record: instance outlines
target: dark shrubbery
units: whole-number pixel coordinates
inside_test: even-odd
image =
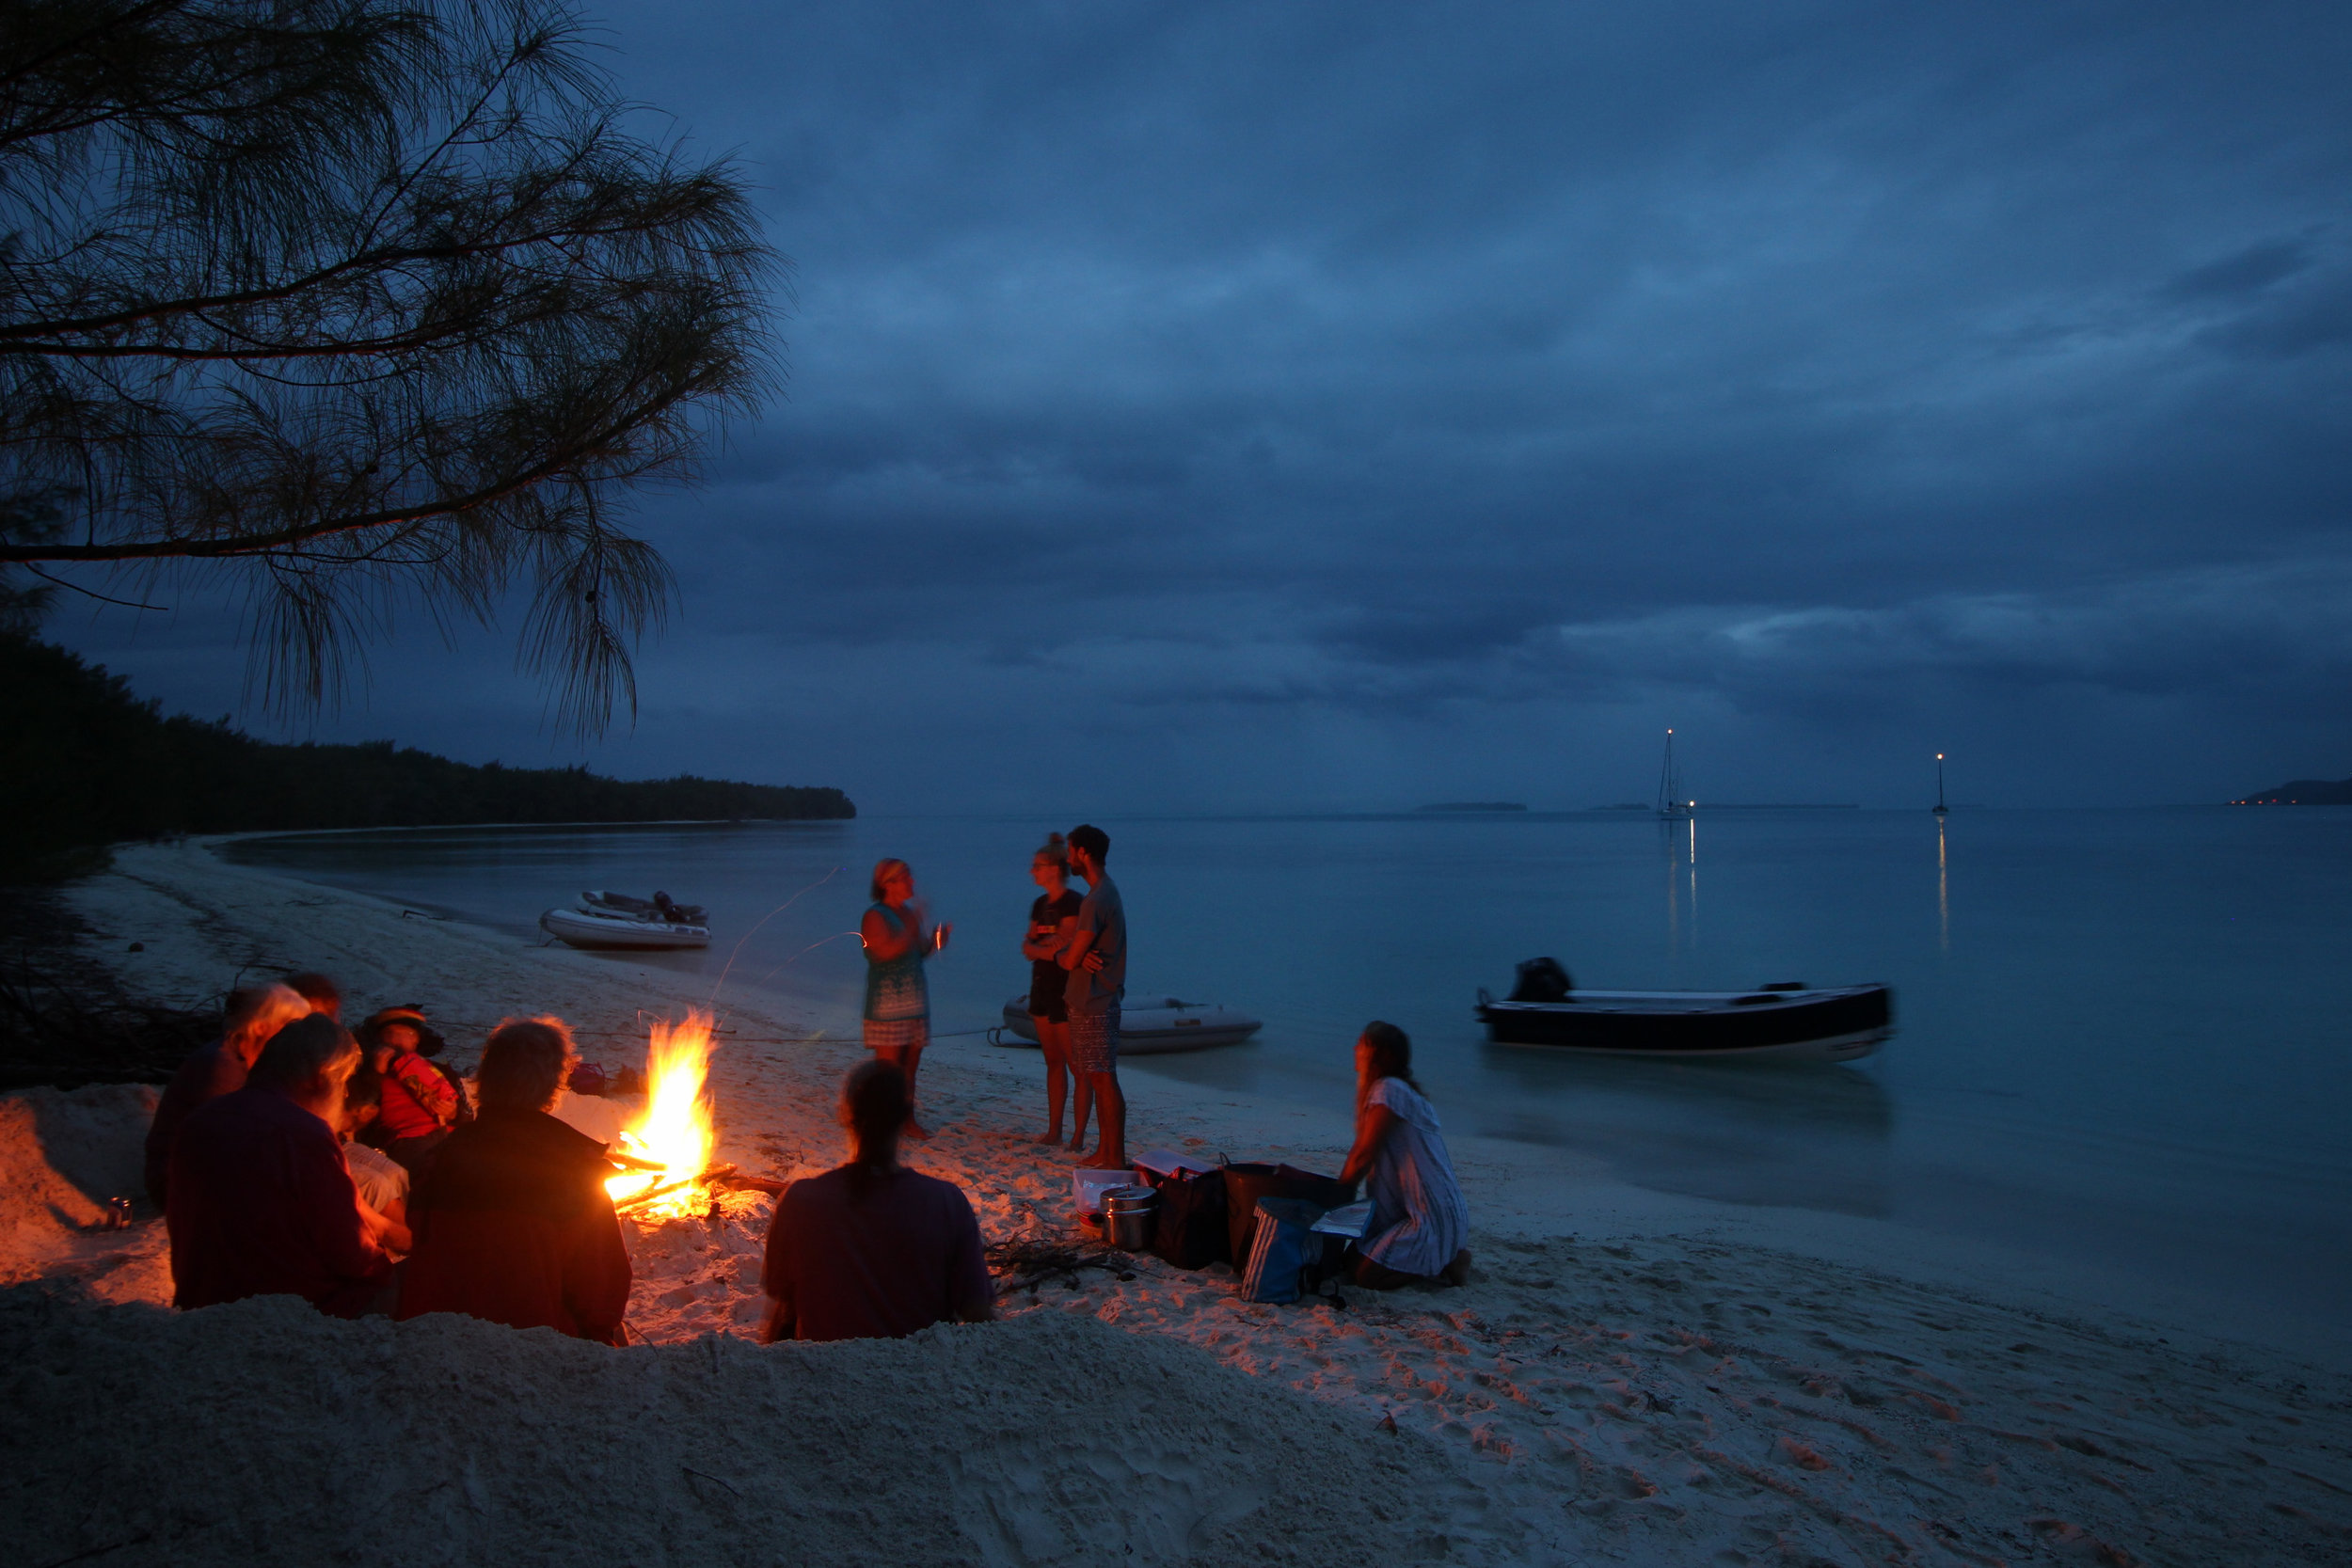
[[[136,699],[123,680],[61,648],[21,636],[0,635],[0,879],[60,874],[92,864],[91,851],[116,841],[174,833],[498,823],[845,818],[855,816],[853,804],[836,788],[762,785],[693,777],[635,782],[600,777],[582,768],[535,769],[468,765],[387,741],[353,745],[274,744],[256,739],[226,723],[162,716],[158,704]]]

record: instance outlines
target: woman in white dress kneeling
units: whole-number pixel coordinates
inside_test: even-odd
[[[1358,1079],[1355,1142],[1340,1179],[1353,1192],[1359,1181],[1374,1207],[1368,1230],[1349,1254],[1354,1279],[1365,1288],[1386,1290],[1419,1280],[1459,1285],[1466,1279],[1471,1258],[1466,1247],[1467,1211],[1434,1110],[1411,1077],[1409,1037],[1393,1024],[1376,1021],[1366,1027],[1354,1048]]]

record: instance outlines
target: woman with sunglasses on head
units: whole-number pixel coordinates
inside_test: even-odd
[[[871,903],[861,923],[860,933],[868,967],[863,1019],[864,1043],[881,1059],[898,1067],[905,1080],[912,1106],[921,1053],[928,1043],[929,1005],[925,961],[946,946],[952,927],[944,924],[932,927],[915,898],[912,870],[903,860],[889,858],[876,863],[870,883]],[[903,1135],[926,1141],[930,1133],[909,1117]]]

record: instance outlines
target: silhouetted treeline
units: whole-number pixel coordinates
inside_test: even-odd
[[[226,723],[162,716],[159,704],[135,698],[125,681],[63,649],[21,636],[0,635],[0,878],[67,868],[76,853],[122,840],[173,833],[497,823],[844,818],[855,816],[853,804],[836,788],[762,785],[693,777],[631,783],[599,776],[580,768],[533,769],[464,764],[388,741],[343,745],[262,742]]]

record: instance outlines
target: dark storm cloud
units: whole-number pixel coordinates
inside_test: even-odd
[[[2216,261],[2190,269],[2165,286],[2161,295],[2174,300],[2195,302],[2217,298],[2231,298],[2265,290],[2280,281],[2309,270],[2312,263],[2310,245],[2300,237],[2259,243]]]
[[[2352,581],[2352,17],[2324,5],[612,6],[614,67],[709,146],[739,148],[797,263],[790,398],[737,436],[710,488],[651,499],[643,521],[677,564],[688,610],[645,663],[649,689],[832,745],[902,756],[911,732],[1012,760],[1041,703],[1089,712],[1090,734],[1215,737],[1242,715],[1265,753],[1251,768],[1186,776],[1201,800],[1263,794],[1321,747],[1382,757],[1397,790],[1420,787],[1422,731],[1441,714],[1462,736],[1502,736],[1536,721],[1650,731],[1682,710],[1738,720],[1761,776],[1823,754],[1867,783],[1875,754],[1965,708],[2031,791],[2048,737],[1996,714],[2005,703],[2099,710],[2075,729],[2129,752],[2135,726],[2233,725],[2254,774],[2341,725]],[[2103,763],[2191,798],[2249,786],[2236,765],[2160,749]],[[653,715],[638,746],[667,755],[716,741]],[[1139,740],[1096,759],[1131,774],[1162,757]],[[746,728],[695,765],[742,769]],[[1349,775],[1366,796],[1390,786],[1369,764]]]

